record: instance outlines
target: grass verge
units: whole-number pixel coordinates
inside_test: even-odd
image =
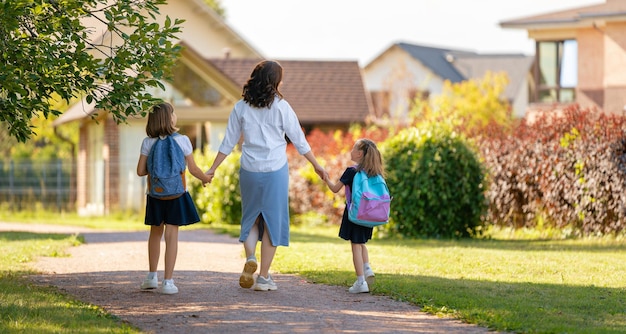
[[[0,333],[141,333],[131,326],[108,314],[95,305],[85,304],[60,293],[55,288],[36,286],[30,283],[26,276],[34,273],[29,268],[29,263],[35,258],[41,256],[65,256],[65,250],[82,242],[81,238],[74,235],[48,234],[43,234],[20,232],[0,232],[0,267]]]

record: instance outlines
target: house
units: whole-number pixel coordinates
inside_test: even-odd
[[[241,98],[242,88],[256,63],[264,57],[226,25],[224,21],[201,0],[180,0],[170,2],[160,9],[161,14],[186,20],[179,38],[183,51],[173,71],[172,83],[165,83],[166,91],[154,90],[153,94],[173,104],[177,114],[179,131],[189,137],[195,149],[209,148],[216,150],[221,142],[230,112],[235,102]],[[145,205],[145,178],[136,177],[136,166],[142,140],[145,136],[146,118],[129,118],[126,124],[118,125],[106,111],[95,110],[94,106],[82,101],[71,107],[52,124],[57,127],[70,122],[80,122],[79,138],[76,168],[76,204],[78,213],[82,215],[101,215],[119,211],[140,211]],[[370,111],[370,103],[365,92],[360,69],[356,61],[280,61],[284,68],[284,78],[281,90],[296,112],[305,128],[319,127],[326,128],[347,127],[351,122],[364,122]]]
[[[537,61],[533,69],[530,97],[530,107],[534,112],[575,103],[584,108],[589,108],[610,113],[623,113],[626,108],[626,29],[626,0],[608,0],[599,4],[500,22],[500,27],[514,29],[525,29],[531,39],[535,40]]]
[[[398,42],[393,44],[365,66],[364,71],[366,86],[371,95],[375,115],[379,117],[386,115],[396,119],[403,120],[407,118],[411,107],[411,102],[416,98],[427,98],[441,93],[445,81],[456,83],[467,80],[483,78],[488,71],[496,73],[505,72],[510,80],[504,96],[512,106],[514,115],[521,116],[525,114],[528,98],[528,83],[530,70],[533,62],[533,57],[520,54],[480,54],[468,51]]]

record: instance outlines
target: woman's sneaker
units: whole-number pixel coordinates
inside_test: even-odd
[[[259,291],[273,291],[277,290],[277,286],[269,274],[267,279],[263,277],[260,275],[258,275],[256,280],[256,284],[254,286],[254,290]]]
[[[352,287],[349,288],[349,293],[357,294],[358,293],[368,293],[369,291],[368,283],[365,281],[364,280],[361,284],[357,281],[356,280]]]
[[[158,289],[158,292],[162,294],[174,294],[178,293],[178,289],[174,284],[173,280],[164,280],[160,289]]]
[[[253,286],[254,284],[254,279],[253,275],[255,272],[257,268],[257,263],[256,259],[252,258],[249,258],[246,262],[244,266],[244,268],[239,280],[239,285],[243,288],[249,288]]]
[[[364,270],[365,281],[367,282],[368,286],[373,286],[373,285],[375,282],[375,275],[372,269],[370,268]]]
[[[157,276],[155,276],[152,278],[146,277],[142,283],[141,283],[140,287],[142,290],[146,290],[155,289],[158,287],[158,280]]]

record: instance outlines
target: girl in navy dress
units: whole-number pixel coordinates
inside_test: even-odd
[[[354,266],[357,278],[353,286],[348,289],[349,293],[364,293],[369,292],[369,286],[373,284],[375,276],[369,262],[369,254],[365,243],[372,238],[373,228],[355,224],[348,219],[348,207],[344,211],[338,237],[351,242],[351,246]],[[330,190],[336,193],[345,187],[349,187],[352,191],[352,185],[355,174],[363,169],[370,177],[379,174],[384,176],[384,168],[381,155],[374,142],[368,139],[358,139],[354,145],[350,153],[351,158],[357,165],[346,169],[339,180],[335,183],[331,181],[329,177],[323,178]]]

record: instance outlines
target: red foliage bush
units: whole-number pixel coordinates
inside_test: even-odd
[[[624,230],[626,223],[626,182],[624,163],[626,155],[626,143],[624,137],[626,118],[622,116],[603,114],[573,106],[560,112],[542,113],[532,123],[524,120],[507,132],[500,128],[491,128],[478,138],[479,146],[490,176],[490,183],[487,193],[490,208],[487,220],[496,224],[513,227],[534,227],[540,214],[545,220],[544,224],[559,228],[570,227],[578,234],[605,234]]]
[[[298,153],[293,146],[289,145],[287,151],[290,167],[290,187],[289,192],[291,214],[302,214],[313,211],[326,217],[329,222],[340,223],[345,203],[344,191],[335,194],[328,190],[327,186],[314,172],[307,160]],[[388,129],[374,127],[365,129],[354,128],[347,132],[326,132],[316,129],[307,134],[307,139],[317,159],[325,168],[333,180],[338,180],[345,168],[354,164],[350,159],[349,153],[358,138],[368,138],[376,142],[384,140],[388,137]]]

